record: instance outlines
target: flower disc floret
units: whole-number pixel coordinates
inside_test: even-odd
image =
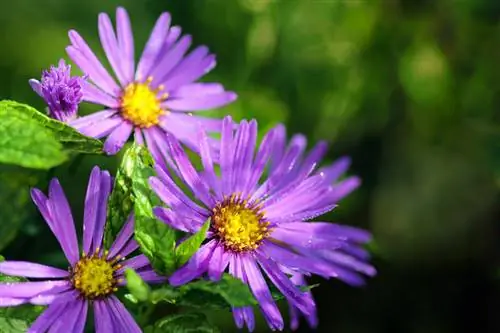
[[[264,214],[260,212],[257,206],[250,204],[236,195],[232,196],[219,203],[213,208],[212,223],[212,227],[227,249],[237,252],[243,252],[256,249],[260,244],[262,240],[268,237],[270,233],[269,222],[264,221]]]

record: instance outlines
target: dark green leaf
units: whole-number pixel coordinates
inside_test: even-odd
[[[19,230],[23,225],[35,212],[34,206],[31,201],[30,197],[29,188],[35,185],[38,179],[38,175],[31,170],[23,169],[18,167],[12,168],[5,166],[0,166],[0,203],[2,203],[2,209],[0,209],[0,221],[4,221],[0,225],[0,251],[13,240]]]
[[[150,289],[148,285],[143,281],[139,274],[138,274],[132,269],[129,268],[125,270],[125,278],[127,283],[127,287],[133,296],[139,301],[144,301],[148,300],[150,293]]]
[[[85,136],[70,126],[64,123],[51,118],[40,112],[28,105],[13,101],[5,100],[0,101],[0,110],[10,110],[7,112],[11,112],[23,117],[30,118],[50,131],[57,140],[63,145],[64,149],[71,152],[93,154],[102,154],[103,145],[101,141],[90,137]]]
[[[239,307],[255,305],[257,303],[247,285],[240,280],[235,278],[228,274],[224,274],[220,281],[215,282],[204,280],[199,280],[182,286],[178,288],[174,288],[168,285],[163,286],[155,290],[151,294],[150,301],[156,303],[163,301],[181,306],[190,307],[200,309],[205,309],[212,308],[217,309],[233,307]]]
[[[40,122],[32,117],[31,113],[39,112],[30,107],[14,102],[4,101],[0,101],[0,162],[17,165],[29,168],[45,169],[49,169],[65,162],[68,156],[63,150],[63,146],[61,144],[49,129],[45,128]],[[27,109],[30,112],[22,112]]]
[[[154,175],[152,159],[147,150],[141,146],[134,145],[130,148],[136,157],[132,177],[132,188],[134,201],[135,223],[135,237],[140,246],[141,250],[149,259],[153,267],[160,273],[167,275],[171,273],[175,268],[175,250],[176,234],[175,230],[155,218],[152,209],[161,204],[160,200],[151,189],[148,183],[150,177]]]
[[[218,328],[209,323],[205,315],[201,313],[185,313],[181,314],[176,314],[163,318],[156,323],[154,327],[148,327],[143,331],[146,333],[215,333],[219,332]]]
[[[272,284],[270,284],[270,288],[271,294],[274,300],[277,301],[281,300],[285,298],[283,294]],[[311,285],[305,286],[300,286],[301,291],[305,292],[310,290],[319,286],[319,284],[315,284]]]
[[[206,238],[206,234],[210,225],[210,219],[200,228],[200,230],[188,238],[184,241],[177,247],[175,251],[176,255],[176,261],[178,266],[181,266],[187,262],[191,257],[200,247],[202,243]]]

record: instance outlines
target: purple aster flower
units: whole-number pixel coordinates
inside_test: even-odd
[[[68,33],[72,45],[66,48],[69,56],[89,77],[92,82],[84,85],[84,101],[102,105],[107,109],[74,121],[70,124],[87,136],[98,138],[107,137],[103,149],[110,155],[118,152],[133,132],[136,141],[142,144],[145,140],[154,157],[158,150],[158,143],[163,141],[165,132],[171,133],[188,146],[194,148],[198,147],[193,136],[196,122],[200,122],[210,131],[219,132],[222,120],[194,116],[191,112],[211,109],[225,105],[235,100],[237,94],[225,91],[222,85],[215,83],[199,83],[195,82],[215,66],[215,56],[209,53],[207,46],[199,46],[185,56],[191,44],[191,35],[181,36],[181,29],[177,26],[170,26],[170,14],[164,13],[160,16],[155,25],[139,61],[135,67],[134,58],[134,44],[130,21],[126,9],[118,8],[116,15],[116,34],[108,14],[100,13],[98,21],[99,36],[106,56],[117,78],[118,82],[108,73],[82,37],[74,29]]]
[[[27,303],[49,306],[32,325],[28,332],[83,332],[89,306],[93,306],[96,332],[142,332],[133,318],[114,294],[118,287],[124,284],[123,274],[126,268],[135,269],[144,280],[150,282],[159,282],[164,280],[155,274],[144,255],[140,255],[124,260],[127,256],[137,249],[138,245],[133,238],[133,216],[129,218],[109,250],[102,250],[102,244],[108,199],[111,189],[111,178],[109,174],[95,166],[91,173],[85,201],[82,256],[78,244],[73,219],[67,199],[57,179],[52,180],[49,187],[48,198],[38,189],[32,189],[32,198],[50,228],[56,237],[69,263],[69,269],[65,270],[35,263],[19,261],[5,261],[0,263],[0,272],[8,275],[28,277],[35,280],[27,282],[12,282],[0,284],[0,306],[14,306]]]
[[[65,61],[61,59],[57,67],[53,66],[47,71],[43,71],[41,81],[33,79],[28,80],[33,90],[44,99],[48,106],[48,112],[49,116],[63,122],[67,122],[75,119],[77,115],[78,106],[81,102],[83,97],[82,89],[85,78],[77,76],[70,77],[71,65],[66,65]]]
[[[326,150],[326,144],[320,143],[305,155],[306,139],[300,135],[292,138],[288,147],[284,146],[285,139],[284,128],[280,126],[267,133],[254,156],[257,134],[257,122],[242,121],[235,131],[231,117],[227,117],[223,120],[220,153],[220,176],[216,175],[207,135],[203,130],[199,130],[199,149],[204,170],[199,172],[194,168],[180,144],[172,135],[167,135],[167,147],[184,182],[193,193],[196,200],[191,200],[174,182],[162,165],[156,164],[157,176],[150,179],[150,185],[168,207],[154,207],[155,215],[173,228],[192,233],[198,231],[208,218],[212,222],[206,237],[207,240],[186,264],[168,278],[172,285],[182,285],[207,273],[209,279],[217,280],[225,270],[249,285],[271,329],[283,329],[283,319],[272,297],[264,276],[280,290],[295,311],[303,313],[312,325],[316,324],[316,312],[314,300],[309,292],[303,292],[298,285],[304,284],[301,274],[316,274],[326,278],[334,277],[354,286],[362,285],[364,281],[362,274],[371,276],[375,274],[375,270],[362,255],[364,251],[361,246],[372,238],[367,231],[352,227],[325,222],[304,222],[332,210],[340,199],[359,185],[359,178],[352,177],[336,184],[332,184],[345,169],[345,160],[314,172]],[[249,330],[254,330],[254,315],[251,307],[232,309],[237,326],[241,328],[246,323]],[[266,180],[263,174],[266,167],[270,170]]]

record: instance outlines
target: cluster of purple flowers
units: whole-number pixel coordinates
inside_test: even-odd
[[[186,264],[168,277],[158,276],[142,254],[127,258],[139,247],[133,238],[134,217],[130,216],[111,247],[104,250],[102,243],[106,219],[107,201],[112,188],[111,176],[97,167],[92,170],[85,200],[83,240],[79,247],[69,204],[57,179],[51,182],[47,196],[37,189],[32,190],[32,199],[60,244],[69,264],[66,270],[29,262],[7,261],[0,263],[0,273],[29,278],[28,282],[0,283],[0,306],[13,306],[27,303],[49,305],[28,332],[83,332],[89,305],[93,308],[96,332],[141,332],[139,327],[114,293],[124,284],[123,273],[126,268],[133,268],[147,283],[167,282],[177,287],[200,277],[217,281],[225,271],[248,284],[271,330],[283,330],[284,321],[269,289],[269,283],[273,284],[289,302],[292,330],[297,328],[300,314],[315,328],[318,322],[314,300],[304,278],[313,274],[326,278],[334,277],[350,285],[361,286],[365,276],[373,276],[377,272],[369,263],[369,254],[362,246],[371,240],[370,232],[349,226],[310,220],[334,209],[340,200],[358,187],[361,181],[355,176],[341,178],[349,168],[350,159],[342,158],[327,166],[319,167],[328,147],[324,142],[317,143],[308,153],[306,137],[294,134],[288,141],[284,126],[279,125],[267,132],[261,142],[257,144],[257,122],[244,120],[235,124],[230,116],[220,120],[203,117],[194,112],[223,106],[235,100],[236,95],[217,83],[201,83],[196,81],[215,66],[215,58],[204,45],[197,47],[187,54],[191,41],[190,35],[182,35],[180,26],[171,26],[169,13],[161,14],[155,25],[138,63],[134,61],[134,42],[128,13],[122,8],[117,8],[115,30],[107,14],[99,14],[98,29],[101,43],[116,80],[104,67],[79,33],[69,31],[70,45],[66,49],[69,56],[85,75],[81,77],[70,77],[70,66],[63,61],[43,74],[41,82],[30,80],[32,87],[47,103],[50,116],[68,124],[88,136],[105,139],[104,149],[107,154],[117,154],[132,134],[136,143],[145,145],[154,157],[156,174],[148,183],[165,205],[153,208],[155,216],[172,228],[188,233],[197,233],[207,220],[211,221],[204,243]],[[236,325],[252,331],[255,326],[253,307],[232,308]],[[78,104],[83,101],[103,105],[103,110],[87,116],[77,117]],[[198,153],[202,166],[201,172],[192,165],[183,145]],[[220,133],[220,140],[210,137],[211,132]]]

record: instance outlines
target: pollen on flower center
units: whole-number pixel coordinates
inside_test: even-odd
[[[260,244],[262,240],[269,236],[270,232],[269,226],[269,222],[265,221],[263,214],[256,205],[249,205],[247,201],[242,199],[238,195],[233,195],[217,204],[213,210],[211,227],[227,249],[237,252],[243,252],[256,249]]]
[[[92,300],[93,299],[105,297],[109,295],[117,290],[116,286],[119,281],[115,276],[115,272],[122,266],[116,262],[118,262],[120,257],[110,260],[106,259],[107,252],[106,250],[103,256],[98,255],[99,251],[97,250],[95,254],[90,256],[83,255],[81,259],[77,262],[73,268],[70,268],[71,278],[70,278],[74,288],[78,290],[84,298]]]
[[[150,77],[143,83],[136,82],[130,83],[124,90],[121,99],[121,105],[120,109],[123,117],[128,120],[136,126],[143,128],[147,128],[158,124],[160,116],[166,112],[161,107],[161,102],[165,100],[169,95],[165,93],[158,98],[158,93],[164,89],[163,85],[160,85],[157,89],[153,89],[149,86],[154,78]]]

